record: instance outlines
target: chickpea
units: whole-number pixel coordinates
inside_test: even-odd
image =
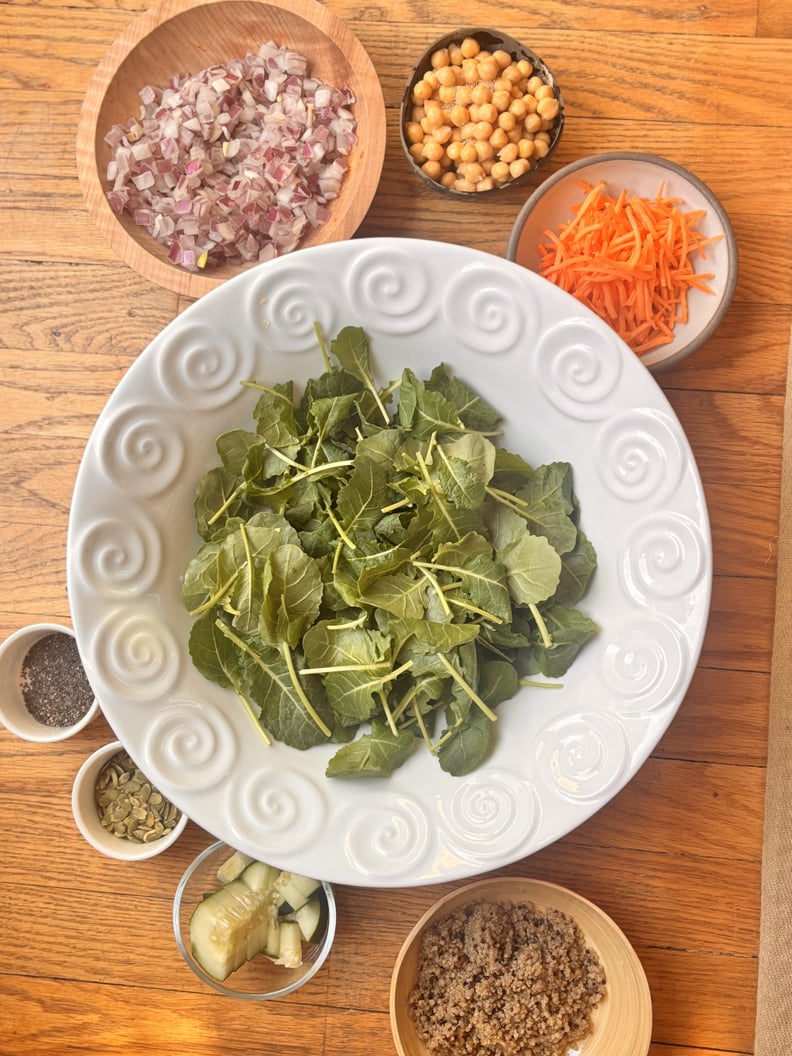
[[[463,81],[472,86],[476,85],[481,79],[479,74],[478,63],[473,60],[469,60],[463,64],[462,71]]]
[[[423,157],[423,140],[412,144],[409,146],[408,151],[413,160],[419,164]]]
[[[514,115],[517,120],[521,120],[526,117],[527,111],[524,101],[521,99],[514,99],[509,107],[509,112]]]
[[[545,83],[541,83],[532,93],[538,101],[539,100],[545,98],[555,98],[555,93],[554,88],[550,85]]]
[[[486,121],[481,121],[476,124],[474,130],[474,138],[478,140],[488,140],[492,134],[493,130],[493,127],[491,123]]]
[[[477,183],[476,188],[477,192],[493,190],[494,188],[494,182],[491,177],[486,177]]]
[[[496,124],[498,117],[498,112],[496,107],[491,103],[484,103],[478,109],[477,120],[487,122],[491,124]]]
[[[501,127],[495,127],[489,141],[495,150],[499,150],[509,142],[507,133]]]
[[[422,151],[424,159],[428,161],[439,161],[444,152],[442,144],[433,139],[424,142]]]
[[[464,143],[461,149],[459,160],[463,165],[477,161],[478,156],[475,145],[472,143]]]
[[[431,57],[431,64],[434,69],[438,69],[441,67],[449,67],[449,53],[448,48],[435,50]]]
[[[438,98],[441,104],[448,106],[453,105],[456,99],[456,86],[442,86],[438,90]]]
[[[509,164],[501,160],[494,163],[490,174],[496,182],[501,183],[508,181],[510,174]]]
[[[461,48],[457,45],[450,45],[448,49],[449,55],[449,61],[451,65],[460,67],[464,57],[462,53]]]
[[[549,147],[551,137],[549,133],[550,132],[542,131],[535,134],[534,138],[536,142],[542,141],[548,144]]]
[[[454,164],[460,160],[462,149],[462,143],[456,139],[447,144],[446,151],[447,156]]]
[[[464,179],[458,179],[454,186],[454,190],[465,192],[474,192],[476,188],[474,184]]]
[[[481,164],[477,162],[470,162],[465,165],[463,175],[465,179],[472,183],[477,183],[486,176]]]
[[[463,125],[460,130],[462,140],[465,141],[473,139],[474,137],[475,122],[471,120]]]
[[[522,101],[524,104],[528,114],[537,112],[538,106],[538,99],[529,93],[522,96]]]
[[[500,91],[511,92],[513,86],[511,81],[501,76],[494,81],[492,86],[493,92]]]
[[[434,129],[432,133],[432,139],[436,142],[442,145],[449,144],[453,133],[452,127],[444,124],[438,128]]]
[[[544,86],[545,82],[538,76],[532,76],[527,83],[527,89],[530,93],[535,95],[540,88]]]
[[[517,143],[508,143],[497,153],[500,160],[508,165],[517,160],[519,151]]]
[[[453,189],[457,178],[456,174],[449,170],[442,174],[440,181],[441,185],[449,189]]]
[[[479,83],[474,86],[471,91],[472,102],[478,105],[489,104],[492,100],[492,90],[487,84]]]
[[[433,91],[436,90],[439,85],[436,71],[430,70],[423,75],[423,80],[430,85]]]
[[[425,108],[422,106],[413,106],[411,109],[411,122],[419,123],[425,116]]]
[[[470,121],[470,112],[465,106],[459,105],[455,105],[450,111],[448,115],[452,124],[458,127],[461,127]]]
[[[494,90],[491,94],[491,101],[499,113],[507,110],[511,102],[511,96],[510,92],[503,90]]]
[[[479,114],[480,108],[477,104],[471,104],[469,110],[470,118],[471,122],[476,123],[480,118]],[[472,133],[468,132],[467,134],[469,135]],[[463,131],[463,135],[465,134]]]
[[[431,179],[438,180],[442,173],[442,169],[438,161],[428,160],[421,167],[422,171]]]
[[[544,97],[538,100],[537,112],[544,121],[553,121],[558,115],[560,111],[560,106],[557,99],[553,97]]]
[[[409,145],[423,141],[423,131],[419,122],[407,122],[405,126],[405,137]]]
[[[502,76],[505,80],[509,81],[511,85],[515,85],[522,79],[522,75],[515,65],[510,65],[502,71]]]
[[[475,142],[475,147],[478,161],[482,163],[489,161],[495,156],[495,149],[491,142],[484,140],[479,140]]]
[[[525,139],[521,139],[517,145],[519,158],[524,159],[528,159],[534,156],[535,150],[535,144],[533,140]]]
[[[546,156],[549,150],[549,144],[542,140],[537,140],[535,143],[535,155],[538,159]]]
[[[510,174],[513,179],[516,179],[523,175],[530,170],[530,162],[526,159],[517,159],[509,165]]]
[[[526,131],[534,133],[541,130],[542,119],[538,113],[533,113],[531,114],[527,114],[524,121],[524,127]]]
[[[522,77],[529,78],[533,75],[533,64],[527,59],[523,58],[518,61],[516,65]]]
[[[468,85],[464,84],[458,86],[456,92],[456,103],[459,105],[468,107],[473,103],[472,94],[472,88]]]
[[[500,69],[496,61],[492,58],[486,59],[479,58],[478,68],[479,79],[483,81],[494,81],[499,75]]]
[[[446,65],[444,67],[438,68],[436,74],[438,82],[441,87],[455,87],[456,83],[456,74],[453,67]]]
[[[432,97],[433,89],[430,83],[424,78],[416,83],[413,89],[413,99],[420,102],[423,102]]]
[[[502,49],[499,49],[494,52],[492,56],[501,71],[511,64],[512,60],[508,52]]]
[[[475,38],[469,37],[463,40],[460,45],[460,51],[463,57],[468,58],[472,58],[478,55],[481,50],[481,48],[478,42]]]
[[[497,123],[499,127],[507,133],[513,131],[517,125],[517,119],[511,111],[506,111],[499,115]]]

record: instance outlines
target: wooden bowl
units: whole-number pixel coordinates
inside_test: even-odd
[[[196,298],[254,264],[226,263],[196,274],[167,261],[167,250],[128,216],[118,217],[107,202],[106,168],[113,152],[103,139],[112,126],[139,114],[139,91],[146,85],[162,86],[175,74],[196,73],[210,65],[245,56],[270,39],[294,49],[308,58],[309,73],[337,86],[347,85],[354,91],[358,142],[351,153],[349,167],[327,223],[305,235],[301,247],[348,239],[362,222],[378,185],[384,157],[386,134],[385,109],[381,86],[370,57],[346,24],[316,0],[164,0],[136,19],[113,44],[95,72],[82,107],[77,138],[78,175],[90,215],[101,233],[121,259],[149,280],[178,293]]]
[[[427,928],[465,905],[478,901],[530,902],[542,912],[557,908],[578,922],[589,947],[597,953],[606,973],[606,994],[593,1013],[591,1034],[575,1045],[575,1052],[582,1056],[646,1056],[650,1046],[652,1026],[651,996],[641,963],[625,935],[603,911],[584,898],[563,887],[548,882],[518,877],[495,877],[468,884],[443,897],[429,909],[413,928],[405,941],[394,966],[390,991],[390,1023],[398,1056],[432,1056],[418,1036],[409,1009],[409,996],[417,980],[421,940]]]

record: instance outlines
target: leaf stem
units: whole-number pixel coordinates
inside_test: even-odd
[[[541,636],[543,644],[545,648],[552,648],[554,644],[548,630],[545,622],[536,604],[530,602],[529,608],[535,620]]]
[[[445,503],[439,495],[435,485],[430,476],[426,462],[420,452],[416,452],[416,459],[429,490],[430,495],[459,542],[461,535],[457,527],[450,516],[446,507]]]
[[[397,728],[388,703],[387,696],[381,688],[378,692],[378,696],[389,726],[394,736],[397,737],[399,732]]]
[[[425,743],[430,752],[434,753],[435,749],[433,745],[419,707],[417,703],[413,701],[412,706],[412,710]]]
[[[492,722],[497,721],[497,716],[492,710],[458,672],[442,652],[437,652],[436,657],[448,671],[451,676],[470,698],[483,712]]]
[[[452,611],[443,591],[435,576],[430,571],[419,564],[415,563],[421,573],[434,589],[440,602],[442,608],[445,614],[450,618],[452,615]]]
[[[357,546],[351,539],[345,531],[334,514],[330,506],[326,505],[324,508],[327,515],[340,538],[341,541],[353,551],[357,550]]]
[[[231,576],[200,606],[190,611],[189,615],[194,616],[200,615],[207,611],[220,601],[223,595],[233,584],[240,573],[241,568],[237,568]]]
[[[243,480],[231,493],[218,510],[208,519],[207,524],[211,527],[245,489],[247,481]]]
[[[329,373],[333,368],[329,356],[324,335],[318,322],[314,321],[313,327],[317,340],[318,345],[324,361],[326,369]]]
[[[289,646],[284,640],[281,644],[280,650],[287,667],[292,684],[306,711],[317,726],[327,737],[331,737],[331,731],[318,714],[309,700],[301,684],[295,668],[291,651]]]
[[[543,682],[527,679],[520,679],[518,684],[521,686],[544,689],[563,689],[563,683],[555,683]]]

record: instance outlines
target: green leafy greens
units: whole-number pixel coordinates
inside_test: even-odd
[[[499,704],[515,695],[521,684],[553,685],[535,677],[559,679],[597,628],[593,620],[576,609],[596,568],[596,551],[581,530],[570,465],[561,461],[535,468],[495,443],[501,415],[441,363],[424,382],[406,368],[398,381],[380,388],[373,377],[367,333],[350,325],[327,346],[317,335],[327,370],[296,396],[292,382],[268,387],[246,382],[260,393],[253,414],[255,430],[234,429],[217,439],[218,464],[199,482],[194,505],[196,524],[203,543],[186,568],[181,598],[194,619],[189,646],[194,665],[208,679],[236,692],[268,741],[274,737],[300,750],[331,741],[340,745],[327,767],[327,776],[390,775],[423,741],[447,773],[463,776],[479,766],[491,750]]]

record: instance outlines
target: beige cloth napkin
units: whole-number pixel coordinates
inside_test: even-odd
[[[776,609],[770,692],[769,738],[766,780],[764,836],[762,867],[762,892],[755,1056],[788,1056],[792,1042],[792,344],[791,340],[785,402]]]

